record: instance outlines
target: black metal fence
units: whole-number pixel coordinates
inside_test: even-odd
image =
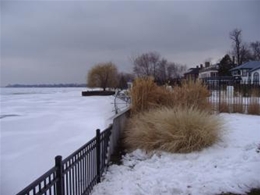
[[[99,183],[103,172],[108,163],[108,148],[112,129],[112,125],[100,133],[100,129],[96,130],[96,136],[86,144],[65,159],[63,161],[61,156],[55,156],[55,166],[48,171],[24,189],[16,195],[85,195],[89,194],[93,188],[95,184]]]
[[[204,80],[204,82],[208,88],[211,93],[209,100],[214,110],[218,112],[238,113],[253,114],[260,115],[260,82],[256,82],[240,81],[222,78],[216,78],[214,79],[208,78]]]
[[[120,138],[121,138],[126,120],[130,112],[129,108],[112,117],[113,125],[111,125],[101,133],[99,129],[96,130],[96,136],[87,143],[80,148],[69,156],[63,160],[61,156],[55,156],[55,166],[48,171],[25,188],[16,195],[86,195],[90,194],[94,186],[101,181],[101,177],[103,173],[108,165],[111,156],[114,152]]]

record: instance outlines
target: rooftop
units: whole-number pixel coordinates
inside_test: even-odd
[[[260,61],[249,61],[251,62],[247,62],[241,65],[231,69],[231,71],[241,69],[249,69],[254,70],[260,68]]]

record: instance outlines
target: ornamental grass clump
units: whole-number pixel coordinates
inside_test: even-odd
[[[180,86],[174,86],[173,90],[169,90],[164,86],[158,86],[151,77],[146,78],[138,78],[134,81],[133,86],[131,90],[131,96],[132,102],[131,113],[134,114],[147,111],[151,109],[159,108],[164,107],[172,108],[177,107],[195,107],[199,109],[204,110],[211,111],[212,107],[208,100],[210,94],[206,86],[200,81],[183,81]]]
[[[173,106],[184,107],[195,107],[201,110],[210,111],[211,111],[212,107],[208,99],[210,95],[210,93],[206,85],[203,84],[201,80],[191,81],[193,80],[184,80],[181,84],[181,86],[177,86],[173,88],[172,99]]]
[[[160,107],[165,104],[166,104],[167,100],[167,99],[171,99],[170,94],[171,93],[164,88],[160,87],[155,83],[153,78],[152,77],[148,77],[146,78],[139,78],[135,79],[134,83],[130,93],[131,95],[132,106],[131,107],[131,113],[134,114],[146,111],[150,109],[152,109]]]
[[[129,119],[126,127],[124,143],[127,149],[131,151],[137,149],[141,149],[148,152],[155,151],[162,151],[174,153],[187,153],[200,150],[210,146],[217,142],[220,138],[220,132],[223,127],[223,124],[220,118],[215,115],[211,115],[207,112],[194,107],[186,108],[181,107],[171,108],[163,107],[134,115]]]

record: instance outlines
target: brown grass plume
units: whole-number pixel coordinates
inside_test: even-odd
[[[211,106],[208,101],[209,92],[206,86],[200,81],[183,81],[181,86],[177,86],[172,89],[174,90],[167,90],[165,86],[160,87],[154,83],[153,78],[138,78],[134,81],[132,91],[131,89],[132,106],[131,110],[133,114],[161,107],[167,107],[171,108],[176,107],[196,107],[202,110],[211,110]]]
[[[222,128],[222,122],[216,115],[210,115],[206,112],[193,107],[187,108],[180,107],[172,108],[165,108],[161,108],[152,110],[138,114],[129,119],[125,133],[125,139],[124,141],[125,145],[129,150],[142,149],[149,152],[156,150],[176,153],[186,153],[200,150],[206,147],[210,146],[218,141],[220,137],[220,131]]]

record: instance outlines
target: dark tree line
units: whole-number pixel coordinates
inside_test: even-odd
[[[149,52],[140,55],[131,59],[134,66],[133,70],[134,74],[138,77],[153,77],[155,81],[159,84],[164,84],[172,81],[181,77],[186,70],[186,66],[167,61],[165,58],[161,57],[159,53],[155,52]]]
[[[115,88],[126,89],[128,82],[133,81],[135,77],[150,77],[150,76],[154,78],[155,82],[162,85],[166,83],[173,83],[177,81],[175,80],[180,78],[186,70],[186,66],[167,61],[166,59],[161,57],[159,53],[155,52],[148,52],[150,53],[145,53],[131,59],[133,66],[133,73],[135,74],[129,73],[119,73],[116,65],[111,62],[98,63],[93,67],[89,70],[87,78],[87,86],[92,88],[97,87],[101,87],[104,91],[108,88]]]

